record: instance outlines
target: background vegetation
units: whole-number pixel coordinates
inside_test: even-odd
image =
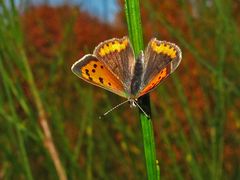
[[[33,6],[25,5],[23,10],[16,6],[13,0],[6,1],[0,0],[0,152],[0,179],[146,179],[146,171],[143,153],[142,137],[137,112],[126,105],[113,112],[104,119],[98,119],[98,116],[115,105],[123,101],[120,97],[90,85],[77,78],[70,70],[71,64],[87,53],[91,53],[98,43],[109,38],[122,36],[127,34],[127,25],[124,13],[123,1],[118,1],[121,10],[116,17],[114,23],[110,24],[96,18],[77,7],[67,3],[59,6],[52,6],[48,4]],[[223,0],[207,0],[203,1],[187,0],[170,1],[164,0],[141,0],[141,11],[145,46],[152,36],[179,44],[183,52],[183,60],[176,72],[154,91],[151,96],[154,129],[155,133],[157,158],[161,169],[161,179],[193,179],[199,180],[207,178],[212,180],[225,179],[240,179],[240,80],[239,76],[240,70],[239,62],[240,58],[240,5],[239,1]]]

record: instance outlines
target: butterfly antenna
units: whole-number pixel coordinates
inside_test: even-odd
[[[143,109],[137,102],[135,99],[134,102],[143,113],[149,120],[150,117]]]
[[[130,100],[127,100],[115,106],[106,112],[101,116],[99,116],[99,120],[100,118],[101,120],[102,116],[105,116],[120,106],[124,104]]]

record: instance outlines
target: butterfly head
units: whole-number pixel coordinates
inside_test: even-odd
[[[135,104],[137,104],[137,100],[132,98],[129,98],[128,101],[130,104],[130,108],[134,108],[138,105]]]

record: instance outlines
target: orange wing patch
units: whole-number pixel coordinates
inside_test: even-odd
[[[142,91],[141,90],[139,94],[138,97],[143,96],[143,95],[148,93],[149,92],[154,88],[164,79],[169,75],[168,68],[166,67],[160,71],[157,76],[154,77],[148,84],[149,85],[146,85]]]
[[[102,57],[110,53],[115,52],[119,52],[125,49],[126,49],[126,48],[128,44],[128,39],[126,38],[124,38],[123,41],[116,40],[108,42],[102,46],[99,50],[99,55]]]
[[[106,66],[95,57],[91,55],[86,55],[88,56],[85,56],[74,64],[72,67],[72,71],[79,77],[87,82],[105,89],[110,91],[121,96],[126,97],[124,89],[122,83],[108,70]]]
[[[153,50],[154,51],[159,54],[161,54],[159,53],[165,54],[173,59],[176,58],[177,51],[167,43],[163,43],[165,42],[159,44],[155,41],[154,40],[151,42],[151,46]]]

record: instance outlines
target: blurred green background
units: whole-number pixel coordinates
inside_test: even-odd
[[[97,117],[124,99],[86,83],[75,76],[70,69],[73,63],[87,53],[91,53],[96,45],[100,42],[113,37],[121,37],[128,34],[123,0],[92,1],[74,0],[51,1],[11,0],[0,0],[0,157],[0,179],[146,179],[145,163],[141,131],[141,127],[136,109],[130,109],[127,104],[114,111],[103,119]],[[240,179],[240,37],[240,1],[234,0],[140,0],[145,46],[152,37],[173,42],[179,45],[183,52],[183,59],[178,69],[154,91],[150,95],[155,136],[157,157],[161,170],[161,179],[191,179],[195,180],[208,179],[214,180],[227,179]]]

